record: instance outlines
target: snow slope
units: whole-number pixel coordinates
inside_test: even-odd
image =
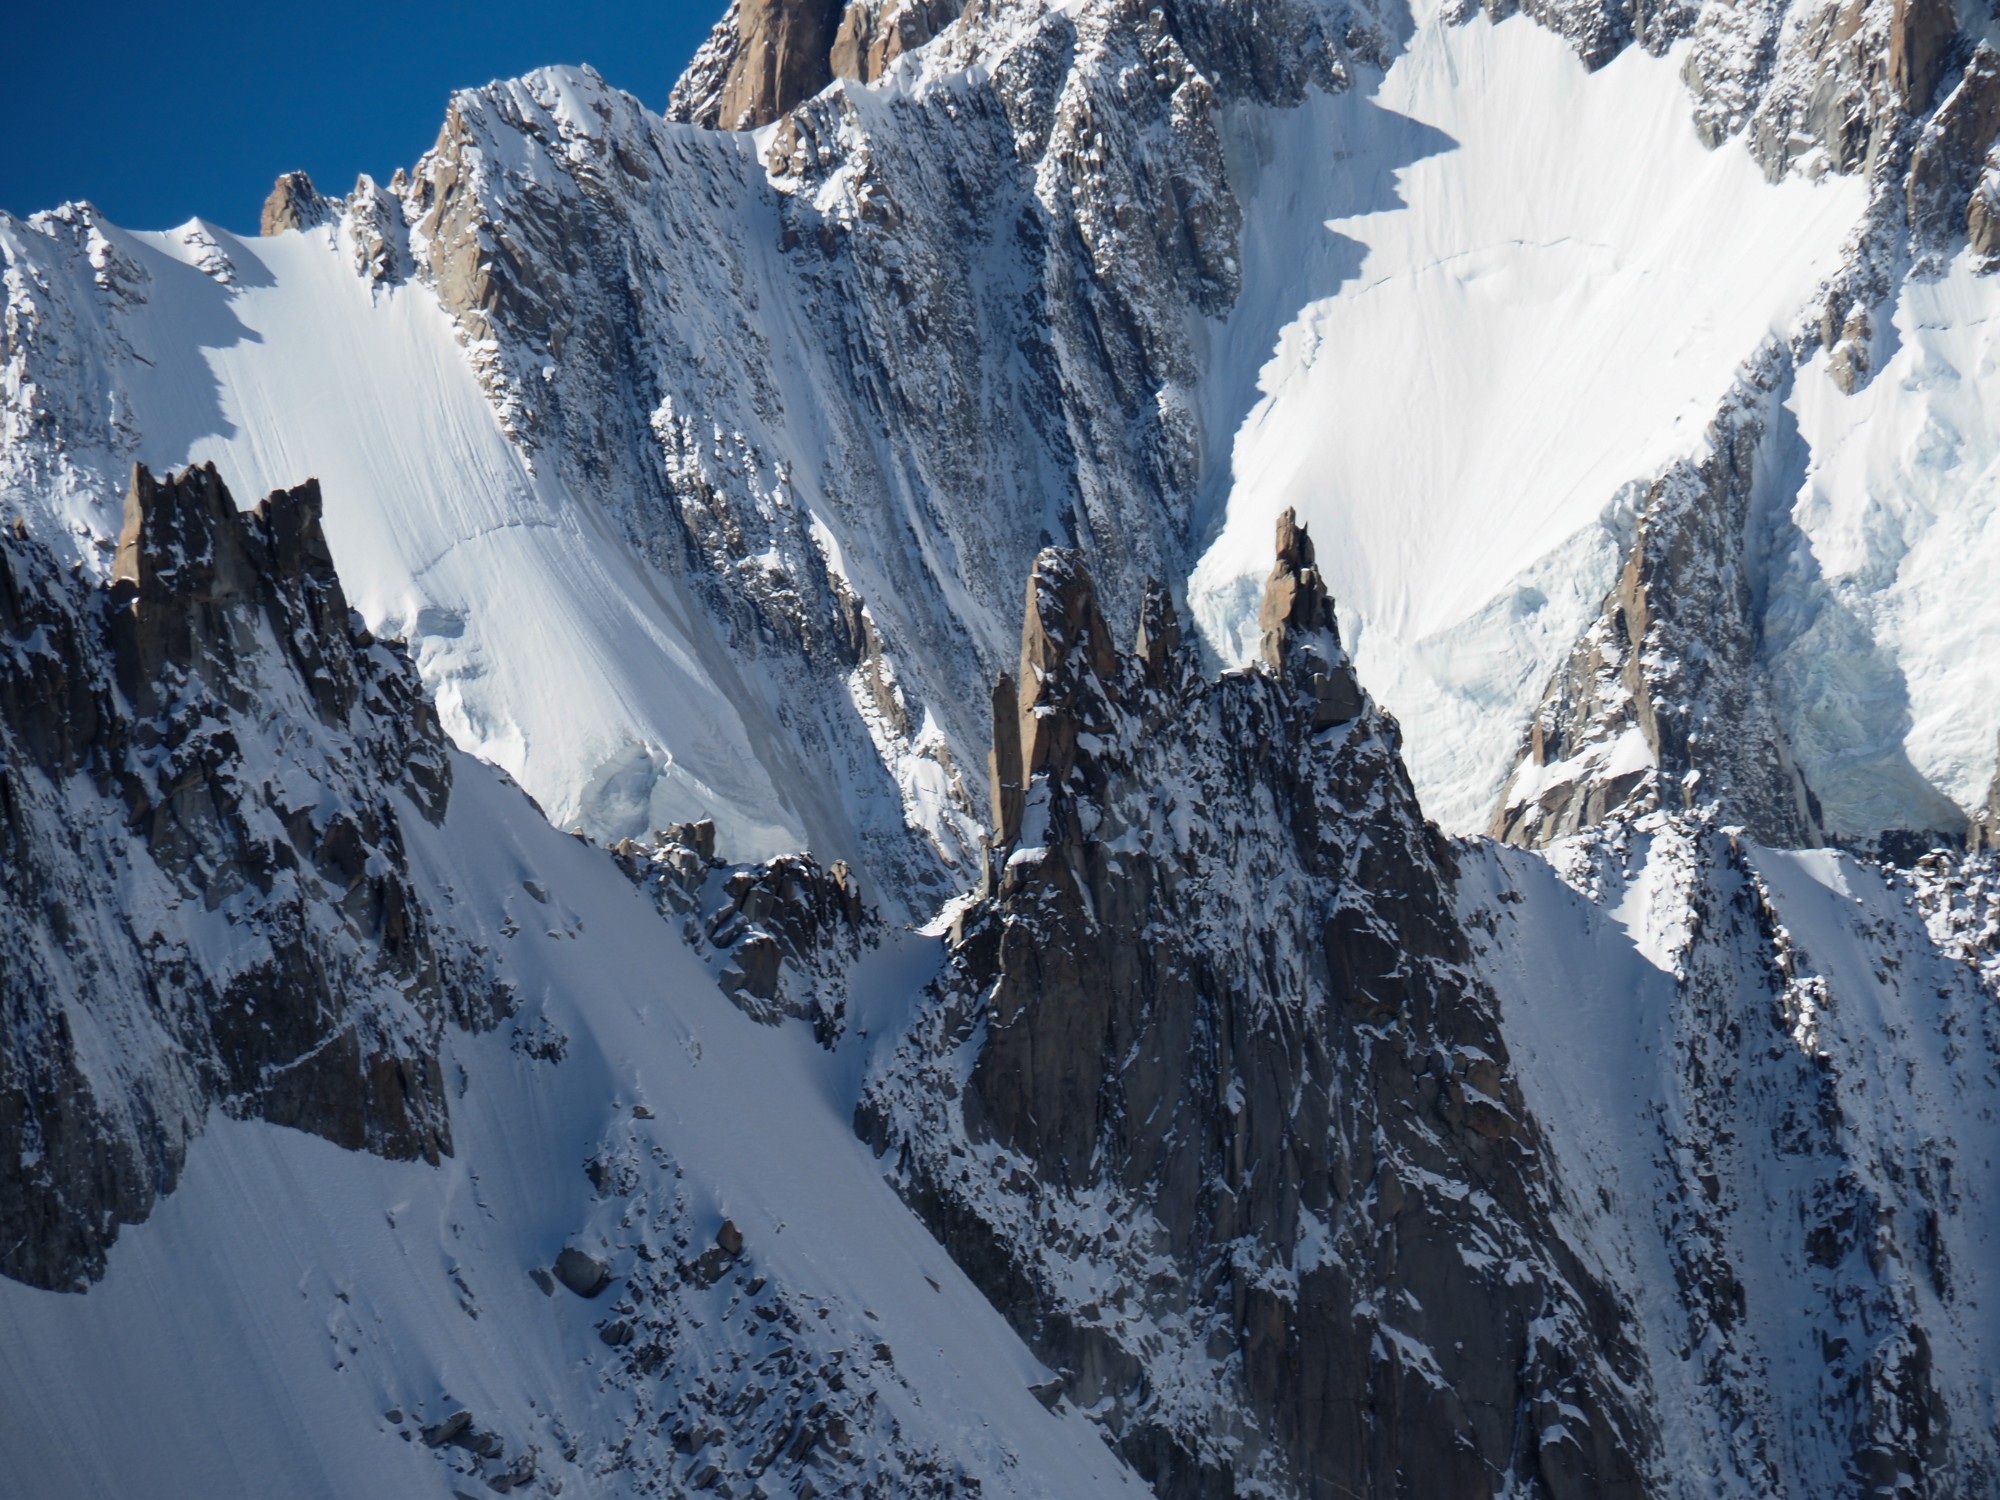
[[[1632,1306],[1677,1484],[1692,1495],[1850,1494],[1862,1455],[1924,1442],[1923,1431],[1956,1433],[1932,1458],[1966,1492],[1983,1492],[1997,1395],[1990,1354],[2000,1336],[1990,1304],[2000,1208],[1990,1188],[2000,1145],[1990,1101],[1997,1039],[1977,967],[1952,958],[1917,896],[1921,879],[1888,874],[1835,850],[1774,851],[1660,817],[1556,845],[1544,857],[1485,845],[1470,851],[1459,901],[1494,920],[1479,964],[1501,997],[1506,1045],[1566,1191],[1567,1230]]]
[[[1767,182],[1740,141],[1709,152],[1697,142],[1677,61],[1632,48],[1588,74],[1566,42],[1526,17],[1452,25],[1426,20],[1378,84],[1246,121],[1236,155],[1260,163],[1261,184],[1246,196],[1245,294],[1216,341],[1206,388],[1211,433],[1233,433],[1229,464],[1211,501],[1219,531],[1188,585],[1198,623],[1226,660],[1255,650],[1255,605],[1275,516],[1292,506],[1311,527],[1364,680],[1409,729],[1408,756],[1428,811],[1451,828],[1483,827],[1511,752],[1541,690],[1610,587],[1625,539],[1627,488],[1695,449],[1736,368],[1768,334],[1788,331],[1864,206],[1855,180]],[[1256,391],[1241,419],[1228,403]]]
[[[330,228],[246,241],[196,226],[130,238],[152,278],[145,303],[120,322],[139,364],[125,375],[144,458],[157,467],[212,460],[240,496],[318,476],[328,497],[327,534],[354,602],[377,632],[407,637],[456,742],[511,772],[563,827],[580,821],[590,792],[640,757],[663,774],[642,792],[646,828],[721,811],[742,856],[756,859],[802,845],[802,831],[747,737],[719,651],[703,649],[704,617],[617,538],[597,502],[531,470],[503,432],[434,296],[420,285],[374,287],[356,274]],[[193,265],[213,242],[229,260],[232,282],[224,286]]]
[[[819,1358],[885,1343],[893,1361],[874,1360],[864,1456],[891,1439],[939,1452],[993,1496],[1144,1494],[1074,1407],[1051,1414],[1027,1388],[1048,1375],[895,1195],[849,1122],[868,1038],[852,1056],[822,1052],[805,1026],[760,1027],[730,1005],[683,941],[603,853],[551,831],[522,796],[479,767],[462,761],[442,828],[411,818],[413,866],[447,892],[459,930],[485,935],[523,1005],[509,1024],[450,1044],[456,1154],[437,1169],[343,1151],[302,1133],[217,1118],[191,1148],[181,1187],[113,1247],[106,1279],[79,1296],[0,1282],[0,1437],[8,1491],[47,1500],[134,1492],[215,1497],[437,1495],[480,1486],[445,1466],[467,1456],[400,1438],[459,1405],[579,1496],[639,1494],[649,1471],[685,1479],[699,1463],[674,1452],[649,1403],[686,1393],[621,1376],[597,1330],[624,1290],[588,1302],[530,1279],[566,1242],[600,1248],[618,1277],[675,1252],[646,1211],[677,1195],[700,1250],[727,1216],[743,1231],[746,1267],[808,1312],[799,1341]],[[686,1355],[728,1392],[755,1381],[745,1362],[774,1348],[739,1276],[699,1299]],[[936,959],[932,944],[891,945],[855,979],[859,1012],[888,1028]],[[595,1194],[583,1163],[603,1153],[641,1164],[624,1190]],[[520,1041],[566,1038],[560,1062],[535,1057]]]
[[[1874,379],[1849,396],[1830,379],[1824,352],[1800,372],[1788,407],[1796,419],[1791,472],[1774,483],[1796,489],[1773,495],[1773,552],[1765,633],[1776,697],[1798,760],[1838,831],[1866,836],[1886,827],[1955,828],[1959,809],[1981,806],[1994,774],[1996,708],[2000,701],[2000,595],[1993,586],[2000,569],[2000,279],[1976,274],[1972,256],[1962,252],[1938,280],[1906,279],[1900,287]]]
[[[874,868],[864,845],[923,829],[946,865],[970,846],[986,658],[1006,658],[1019,572],[1075,485],[1106,576],[1188,568],[1197,623],[1226,660],[1248,652],[1273,517],[1290,504],[1311,524],[1366,680],[1407,723],[1413,770],[1432,816],[1461,829],[1483,822],[1541,686],[1597,609],[1628,535],[1633,486],[1693,447],[1738,361],[1794,317],[1862,206],[1856,181],[1766,183],[1742,146],[1700,147],[1676,61],[1633,49],[1588,75],[1563,39],[1527,20],[1422,21],[1387,73],[1282,110],[1245,102],[1217,109],[1229,190],[1243,205],[1240,291],[1226,319],[1203,319],[1180,284],[1136,287],[1138,315],[1190,331],[1189,356],[1157,354],[1166,411],[1190,396],[1200,432],[1178,470],[1134,433],[1131,450],[1051,438],[1038,408],[1060,397],[1080,431],[1128,423],[1087,327],[1063,335],[1059,391],[1018,370],[1009,318],[1024,292],[1012,213],[976,217],[1015,191],[1012,136],[953,120],[953,101],[1059,22],[1026,7],[915,57],[878,88],[840,87],[818,105],[826,181],[759,163],[749,140],[666,124],[586,73],[557,70],[460,97],[453,117],[483,205],[465,243],[518,240],[517,286],[469,348],[437,301],[454,240],[417,228],[393,275],[356,272],[361,206],[333,223],[248,243],[198,224],[146,236],[93,225],[88,262],[5,224],[12,304],[23,269],[49,280],[34,390],[9,391],[12,422],[37,401],[76,402],[58,445],[104,455],[94,482],[108,503],[128,461],[214,460],[239,496],[318,475],[337,561],[371,627],[408,638],[458,744],[509,769],[559,823],[609,838],[713,813],[732,858],[807,846]],[[858,672],[765,635],[822,635],[829,579],[868,605],[880,652]],[[1108,158],[1080,200],[1093,214],[1148,186]],[[1070,76],[1083,95],[1123,54],[1100,38]],[[908,204],[896,234],[870,230],[872,193]],[[878,862],[902,881],[924,860],[921,835]],[[1108,244],[1087,267],[1100,291],[1130,272]],[[803,231],[849,247],[839,259],[783,245]],[[28,422],[10,435],[0,472],[41,440]],[[991,149],[1003,158],[956,182],[950,171]],[[6,483],[25,504],[48,504],[48,486]],[[81,525],[105,539],[116,521],[102,506]],[[905,276],[926,296],[903,327]],[[573,303],[574,327],[535,308]],[[956,263],[974,230],[995,242]]]

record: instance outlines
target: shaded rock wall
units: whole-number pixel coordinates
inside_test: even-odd
[[[349,1148],[434,1160],[451,1145],[436,1039],[447,1018],[479,1023],[491,1014],[476,960],[441,936],[407,873],[403,820],[442,817],[450,787],[449,749],[406,659],[355,626],[325,546],[316,484],[277,494],[241,514],[212,467],[163,479],[135,470],[110,589],[62,572],[21,524],[0,533],[0,1059],[0,1155],[23,1165],[0,1179],[0,1273],[46,1287],[72,1287],[102,1272],[106,1246],[175,1182],[187,1144],[211,1105],[312,1131]]]
[[[1617,1307],[1553,1233],[1539,1139],[1514,1087],[1492,997],[1468,973],[1469,946],[1451,911],[1452,852],[1422,818],[1397,754],[1397,727],[1357,692],[1305,534],[1286,520],[1268,599],[1274,664],[1206,681],[1178,648],[1164,592],[1147,598],[1142,653],[1117,650],[1078,556],[1045,550],[1033,571],[1017,704],[995,695],[996,718],[1018,724],[1018,746],[996,733],[999,797],[1021,788],[1020,837],[995,847],[986,893],[957,915],[949,964],[907,1041],[872,1077],[858,1119],[908,1196],[1062,1380],[1044,1395],[1090,1409],[1161,1495],[1638,1494],[1651,1441]]]
[[[1660,1488],[1688,1496],[1989,1494],[2000,1458],[1985,1389],[1992,1336],[1973,1309],[1993,1268],[1989,1172],[1995,1146],[1992,1093],[2000,936],[1992,860],[1935,853],[1902,870],[1837,852],[1780,853],[1752,843],[1707,812],[1659,814],[1605,825],[1538,859],[1491,847],[1465,850],[1458,893],[1479,966],[1500,993],[1527,1107],[1544,1112],[1566,1235],[1591,1252],[1632,1310],[1631,1333],[1647,1346],[1655,1407],[1672,1437]]]
[[[808,826],[816,856],[848,859],[885,901],[946,896],[977,856],[980,814],[971,792],[988,725],[971,687],[1012,662],[1018,581],[1044,543],[1075,543],[1116,609],[1136,608],[1145,576],[1182,577],[1191,564],[1204,441],[1196,411],[1201,318],[1225,313],[1239,290],[1242,220],[1222,142],[1230,102],[1286,103],[1348,82],[1355,59],[1387,57],[1388,33],[1363,12],[1289,0],[1284,4],[1061,10],[1016,3],[965,13],[912,59],[909,89],[826,88],[784,115],[765,143],[665,125],[588,74],[532,78],[455,97],[446,128],[401,195],[411,264],[450,310],[506,430],[579,492],[603,496],[637,550],[690,592],[695,633],[719,638],[705,666],[769,678],[774,725],[757,724],[757,740],[829,767],[866,827]],[[798,775],[773,748],[773,781]]]
[[[1973,818],[1969,843],[1972,850],[2000,850],[2000,763],[1996,763],[1995,775],[1989,790],[1985,807]]]

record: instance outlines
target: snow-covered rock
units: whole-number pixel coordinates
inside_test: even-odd
[[[1993,1481],[1995,872],[1999,792],[1992,483],[1993,28],[1936,0],[1460,5],[738,0],[658,116],[579,68],[459,93],[430,154],[339,199],[283,178],[255,241],[203,224],[128,234],[82,204],[0,224],[0,895],[0,1362],[0,1451],[29,1492],[1022,1495],[1982,1493]]]

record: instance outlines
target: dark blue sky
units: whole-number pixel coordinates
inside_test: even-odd
[[[688,58],[726,7],[726,0],[543,0],[432,0],[416,5],[281,5],[215,0],[196,5],[40,0],[9,0],[0,52],[0,207],[20,215],[74,198],[91,199],[115,222],[132,229],[170,228],[196,214],[236,231],[255,232],[263,198],[279,172],[303,167],[323,191],[341,195],[364,170],[385,181],[396,166],[412,164],[434,141],[450,91],[555,63],[588,63],[657,110]]]

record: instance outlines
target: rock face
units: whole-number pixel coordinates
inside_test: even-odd
[[[804,831],[819,859],[846,859],[885,902],[942,900],[976,864],[982,830],[975,771],[988,742],[985,706],[965,691],[1012,664],[1017,584],[1045,542],[1076,543],[1111,608],[1136,609],[1148,578],[1184,576],[1193,559],[1193,501],[1204,463],[1192,392],[1202,370],[1194,328],[1227,310],[1241,281],[1242,221],[1224,151],[1224,112],[1345,86],[1356,64],[1388,55],[1388,32],[1361,14],[1290,0],[1280,6],[978,10],[945,27],[923,50],[924,89],[818,91],[781,118],[759,162],[742,141],[666,126],[588,75],[530,79],[456,97],[436,149],[413,171],[403,198],[413,269],[451,312],[503,424],[543,469],[610,501],[634,548],[685,587],[719,639],[711,657],[768,676],[783,719],[764,736],[836,769],[840,815]],[[683,81],[675,113],[712,119],[746,12],[737,10]],[[893,7],[844,13],[875,28],[944,12]],[[769,222],[777,240],[768,256],[739,226]],[[809,426],[811,464],[784,458]],[[908,514],[881,503],[888,493],[912,497]]]
[[[666,110],[669,118],[731,131],[757,128],[783,116],[839,77],[865,83],[880,78],[898,57],[930,40],[960,14],[958,0],[785,0],[735,0],[673,90]]]
[[[449,750],[405,658],[357,630],[325,548],[317,486],[309,483],[240,514],[212,467],[159,480],[142,468],[134,471],[112,586],[100,589],[61,571],[25,527],[0,534],[0,976],[0,1153],[27,1165],[0,1179],[0,1275],[63,1289],[101,1273],[109,1241],[169,1189],[209,1106],[298,1127],[353,1148],[435,1161],[451,1142],[436,1043],[447,1018],[477,1024],[492,1015],[475,960],[439,933],[407,872],[405,820],[441,818],[450,787]],[[112,1053],[82,1037],[123,1036]]]
[[[1996,762],[1994,778],[1984,807],[1972,821],[1969,845],[1973,851],[2000,851],[2000,762]]]
[[[669,106],[670,116],[728,130],[752,129],[770,123],[832,82],[830,59],[841,22],[840,0],[735,0],[675,91]]]
[[[1492,997],[1466,972],[1471,950],[1451,911],[1451,851],[1421,817],[1398,758],[1396,725],[1355,693],[1307,538],[1287,517],[1265,608],[1273,664],[1204,682],[1176,639],[1166,595],[1146,599],[1141,653],[1115,648],[1080,558],[1057,549],[1036,558],[1023,637],[1018,750],[995,748],[999,798],[1021,788],[1020,836],[999,843],[990,891],[957,917],[950,963],[903,1046],[871,1079],[859,1117],[911,1201],[1123,1452],[1164,1496],[1410,1494],[1637,1494],[1653,1439],[1613,1303],[1552,1232],[1541,1144],[1513,1083]]]
[[[844,10],[829,61],[834,76],[866,83],[882,77],[898,57],[926,43],[959,15],[962,5],[959,0],[851,0]]]
[[[1678,1435],[1656,1484],[1666,1494],[1979,1494],[1997,1458],[1976,1375],[1990,1363],[1990,1333],[1965,1315],[1992,1263],[1984,1186],[1960,1190],[1959,1162],[1991,1158],[1992,1117],[1966,1103],[1989,1092],[1996,1038],[1986,1022],[2000,978],[1992,862],[1934,854],[1909,871],[1884,869],[1844,854],[1774,852],[1717,826],[1713,817],[1675,813],[1606,824],[1548,859],[1490,848],[1464,850],[1458,895],[1480,971],[1495,984],[1526,1105],[1544,1124],[1566,1238],[1593,1253],[1633,1312],[1628,1330],[1646,1349],[1655,1407]],[[1614,929],[1644,948],[1606,967]],[[1583,990],[1617,1002],[1578,1005]]]
[[[1711,453],[1701,464],[1679,464],[1651,484],[1632,551],[1600,618],[1551,684],[1529,730],[1524,758],[1495,815],[1491,833],[1504,841],[1539,846],[1620,813],[1718,803],[1767,842],[1795,848],[1820,843],[1819,814],[1778,726],[1757,661],[1760,633],[1745,542],[1762,441],[1786,365],[1781,351],[1771,350],[1745,373],[1734,398],[1710,431]]]
[[[1315,566],[1311,541],[1290,509],[1279,518],[1276,541],[1277,559],[1265,588],[1259,616],[1262,638],[1259,657],[1267,671],[1290,680],[1314,703],[1311,726],[1315,731],[1353,720],[1363,711],[1363,701],[1358,681],[1340,642],[1333,603]]]
[[[1953,248],[1970,229],[1969,206],[1989,150],[2000,131],[2000,52],[1981,42],[1967,62],[1961,78],[1922,129],[1911,154],[1907,189],[1909,221],[1913,245],[1934,258]]]
[[[1956,32],[1956,20],[1950,0],[1895,0],[1889,30],[1888,73],[1903,106],[1911,114],[1921,114],[1929,107],[1941,77],[1948,47]]]
[[[308,228],[324,222],[338,214],[341,205],[323,198],[304,171],[293,171],[279,177],[263,205],[260,220],[260,235],[268,236],[294,229]]]

